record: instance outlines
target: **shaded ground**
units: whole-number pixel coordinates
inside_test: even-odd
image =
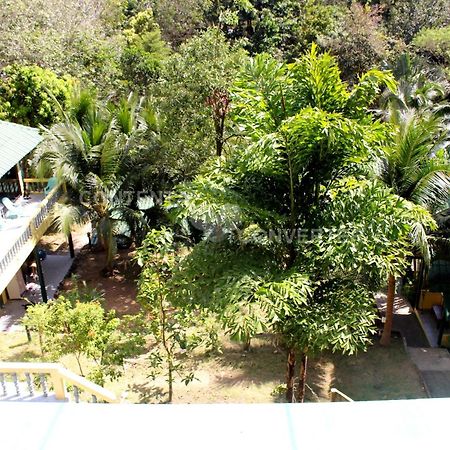
[[[427,397],[420,375],[405,350],[401,339],[393,336],[391,346],[386,348],[376,343],[366,352],[351,356],[330,355],[320,359],[319,364],[324,360],[329,365],[334,365],[334,371],[328,367],[327,372],[333,375],[332,387],[335,387],[355,400],[378,400],[423,398]]]
[[[72,270],[72,274],[75,278],[71,277],[64,281],[61,292],[73,289],[76,283],[84,287],[95,289],[104,293],[105,300],[104,305],[106,309],[114,309],[120,314],[134,314],[139,312],[140,307],[136,301],[138,270],[137,266],[132,260],[134,253],[129,250],[120,250],[115,261],[117,268],[114,275],[106,278],[100,275],[105,263],[105,256],[104,252],[95,252],[86,247],[78,255]]]
[[[441,398],[450,397],[450,356],[447,349],[439,348],[409,348],[408,351],[412,360],[415,364],[421,374],[430,397],[437,398]]]
[[[73,289],[76,282],[81,286],[102,291],[105,297],[104,306],[108,309],[114,309],[120,314],[131,314],[139,312],[139,306],[135,300],[137,291],[136,284],[138,273],[136,265],[132,260],[133,252],[126,250],[119,251],[115,262],[117,266],[114,276],[106,278],[100,275],[105,263],[105,252],[92,250],[87,245],[89,241],[87,235],[91,230],[91,225],[75,226],[72,233],[75,248],[80,249],[71,271],[71,276],[75,275],[77,281],[69,276],[62,285],[61,292]],[[39,246],[54,254],[67,254],[68,250],[67,238],[64,234],[50,229],[41,240]]]
[[[257,339],[251,352],[243,352],[239,346],[233,343],[225,342],[222,355],[202,355],[188,362],[195,370],[196,380],[187,386],[178,380],[175,386],[174,403],[262,403],[283,401],[282,387],[284,383],[285,354],[266,341]],[[330,400],[329,392],[331,387],[337,388],[356,400],[371,400],[425,398],[426,394],[417,371],[406,353],[400,340],[394,338],[392,346],[388,348],[381,348],[376,344],[370,348],[368,352],[349,357],[334,355],[325,355],[311,362],[308,376],[307,401],[322,402]],[[148,378],[148,361],[145,355],[127,363],[124,377],[117,381],[106,386],[133,403],[158,402],[164,399],[165,385],[163,377],[153,381]],[[28,345],[25,333],[0,333],[0,359],[9,361],[42,360],[36,342]],[[78,372],[75,360],[66,356],[63,360],[64,365],[75,372]]]
[[[46,250],[47,252],[55,254],[67,254],[69,250],[67,238],[64,234],[57,231],[51,227],[40,240],[39,247]],[[78,250],[88,244],[88,240],[87,233],[91,231],[90,223],[85,225],[77,225],[72,228],[72,236],[75,249]]]
[[[403,315],[395,314],[393,320],[393,330],[399,332],[405,339],[408,347],[429,347],[429,344],[424,332],[415,314]]]
[[[429,347],[429,343],[419,322],[411,306],[407,300],[400,295],[395,295],[394,306],[393,330],[401,334],[405,339],[408,347]],[[381,292],[377,294],[376,299],[377,306],[381,316],[385,316],[386,310],[386,292]]]

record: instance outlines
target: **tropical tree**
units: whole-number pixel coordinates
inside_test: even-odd
[[[3,75],[0,81],[0,101],[3,105],[4,114],[8,120],[30,126],[36,126],[40,125],[49,126],[61,119],[60,112],[56,103],[55,99],[64,107],[68,106],[74,81],[68,77],[58,77],[53,71],[36,66],[29,66],[11,65],[3,69]]]
[[[160,230],[152,230],[145,239],[142,246],[137,253],[137,259],[142,269],[139,287],[138,301],[150,318],[149,327],[151,336],[154,340],[149,357],[152,379],[163,372],[166,377],[168,392],[167,402],[172,403],[175,379],[178,374],[186,385],[194,379],[194,373],[188,369],[186,356],[192,355],[195,350],[202,346],[206,350],[216,349],[217,335],[213,329],[205,325],[207,318],[199,308],[194,312],[180,308],[176,308],[172,302],[171,292],[166,282],[170,277],[177,258],[172,233],[164,227]],[[202,321],[204,326],[199,326]]]
[[[174,54],[163,63],[160,79],[148,89],[152,94],[152,101],[161,118],[160,134],[164,153],[169,161],[166,165],[171,177],[179,182],[195,175],[203,162],[213,154],[222,152],[226,141],[234,132],[229,129],[230,122],[227,118],[228,91],[241,64],[245,59],[245,53],[237,46],[230,45],[223,34],[218,29],[211,29],[193,38],[181,46],[178,53]]]
[[[450,107],[448,103],[445,99],[447,94],[445,86],[445,82],[440,75],[436,76],[424,62],[417,58],[412,58],[409,53],[404,53],[398,59],[392,69],[394,75],[397,81],[397,87],[396,91],[386,90],[381,99],[381,106],[385,114],[389,118],[390,114],[405,113],[409,111],[419,114],[429,115],[431,112],[435,115],[444,117],[449,111]]]
[[[140,151],[144,134],[150,133],[154,126],[152,113],[144,108],[139,109],[138,100],[132,96],[107,109],[85,92],[81,91],[73,102],[68,112],[64,113],[65,121],[46,130],[46,140],[36,153],[35,158],[38,163],[38,170],[42,173],[49,172],[67,185],[69,189],[65,204],[57,210],[57,218],[61,228],[67,232],[74,221],[90,220],[96,230],[99,241],[106,251],[105,273],[110,273],[116,250],[115,229],[117,225],[126,221],[139,222],[141,218],[140,212],[132,207],[129,188],[137,167],[145,156]]]
[[[290,61],[302,54],[312,42],[318,41],[321,36],[334,32],[343,8],[339,5],[321,0],[285,0],[281,1],[265,0],[221,0],[211,2],[205,13],[207,21],[219,27],[230,40],[242,42],[246,49],[252,54],[266,52],[279,55]]]
[[[232,90],[233,118],[241,133],[241,140],[226,156],[211,162],[193,182],[182,186],[167,205],[180,221],[194,220],[203,226],[205,237],[180,264],[170,282],[179,301],[185,304],[203,304],[219,313],[229,334],[248,345],[252,337],[263,331],[279,333],[287,348],[287,400],[295,400],[294,380],[298,353],[301,361],[297,400],[303,401],[308,356],[328,349],[348,353],[367,348],[375,317],[373,294],[387,274],[404,268],[408,249],[408,236],[413,220],[427,222],[430,216],[420,208],[414,207],[377,183],[365,181],[366,165],[381,148],[387,137],[390,128],[373,120],[366,110],[386,84],[392,86],[391,75],[376,70],[365,73],[351,91],[341,79],[336,61],[328,54],[320,55],[314,45],[311,52],[292,65],[285,65],[266,55],[258,56],[245,66]]]
[[[432,213],[448,202],[450,191],[450,162],[444,146],[448,135],[441,120],[435,115],[416,113],[413,109],[404,113],[397,111],[392,114],[391,122],[394,130],[393,142],[386,147],[380,165],[380,177],[398,196],[424,208]],[[395,286],[395,273],[390,273],[388,281],[388,287],[386,311],[386,319],[381,340],[382,345],[389,345],[392,327]],[[427,240],[426,230],[420,222],[413,225],[411,238],[415,246],[423,255],[425,264],[430,264],[430,252]]]
[[[162,38],[158,24],[154,20],[152,9],[149,9],[138,13],[130,19],[128,26],[124,31],[126,45],[121,56],[121,63],[123,76],[131,85],[133,89],[139,88],[143,91],[151,81],[157,78],[159,74],[162,60],[168,56],[169,50]]]

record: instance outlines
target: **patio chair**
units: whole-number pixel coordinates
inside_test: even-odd
[[[2,200],[3,205],[5,206],[7,210],[5,214],[5,218],[10,219],[15,219],[19,217],[26,217],[27,215],[23,208],[14,204],[9,198],[5,197]]]
[[[48,180],[47,185],[44,189],[44,194],[47,196],[50,192],[57,184],[57,179],[56,177],[52,177]]]

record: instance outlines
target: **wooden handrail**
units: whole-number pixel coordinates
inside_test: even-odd
[[[23,179],[24,183],[47,183],[49,180],[49,178],[25,178]]]
[[[15,362],[0,362],[0,373],[31,374],[44,374],[49,376],[53,385],[56,399],[61,400],[67,400],[67,395],[66,384],[73,385],[93,395],[98,399],[110,403],[115,403],[118,401],[116,395],[112,392],[68,370],[58,363],[37,363]]]

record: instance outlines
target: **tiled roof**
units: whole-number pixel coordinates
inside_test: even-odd
[[[4,121],[0,121],[0,177],[1,177],[23,158],[33,150],[43,139],[38,129],[12,123]]]

